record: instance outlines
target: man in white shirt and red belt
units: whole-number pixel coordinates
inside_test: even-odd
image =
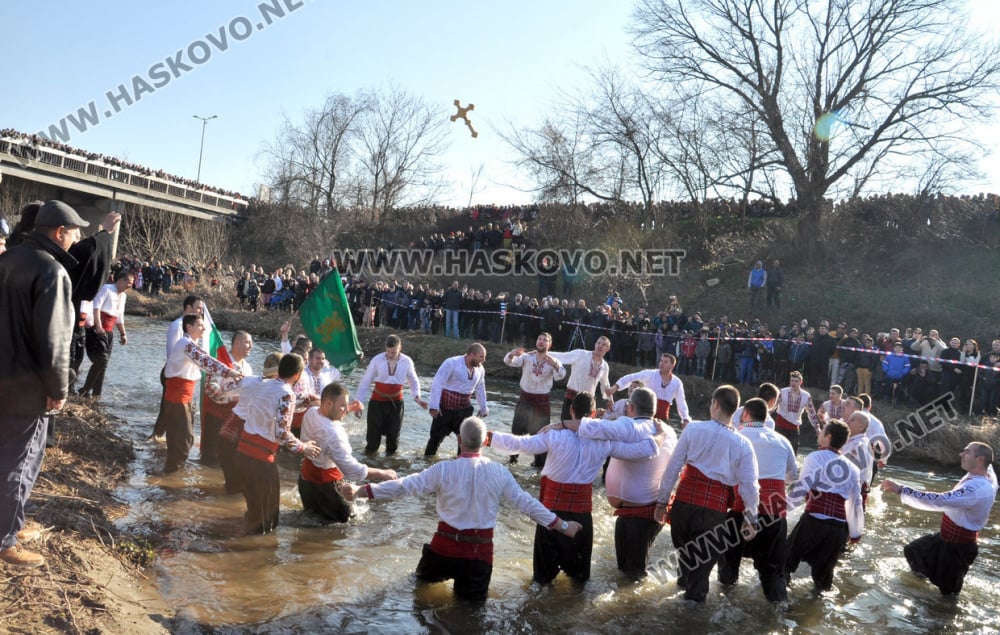
[[[590,576],[593,535],[592,504],[592,484],[608,455],[623,460],[646,460],[656,457],[668,433],[666,424],[661,423],[656,432],[635,443],[603,441],[582,437],[568,429],[559,429],[562,424],[554,424],[549,432],[530,436],[518,436],[496,432],[488,434],[487,445],[500,452],[535,454],[545,452],[549,455],[541,474],[539,500],[562,518],[579,522],[582,526],[581,531],[572,539],[543,530],[540,526],[536,531],[534,546],[533,579],[543,584],[551,582],[561,570],[577,581],[587,581]],[[595,406],[593,395],[587,392],[579,392],[573,399],[572,414],[574,419],[593,417]]]
[[[798,452],[801,418],[803,411],[807,412],[810,422],[818,432],[820,428],[820,423],[812,401],[811,394],[801,388],[803,379],[801,373],[794,371],[789,376],[789,386],[779,392],[777,407],[774,418],[776,431],[789,440],[796,453]]]
[[[504,358],[504,364],[511,367],[521,368],[520,389],[520,396],[516,406],[511,426],[511,432],[516,435],[534,434],[550,423],[551,410],[550,403],[550,394],[554,382],[565,378],[566,370],[559,360],[548,354],[552,344],[552,336],[544,332],[537,337],[535,350],[528,352],[521,348],[508,352]],[[545,454],[535,454],[533,464],[536,468],[545,465]],[[513,453],[510,457],[510,463],[517,463],[517,455]]]
[[[784,572],[785,555],[787,546],[786,495],[785,482],[794,482],[799,474],[794,452],[789,441],[766,425],[768,409],[767,402],[761,398],[752,398],[740,409],[743,414],[737,430],[750,441],[757,461],[760,493],[758,534],[749,542],[738,533],[739,540],[725,552],[719,563],[719,581],[727,586],[737,583],[741,560],[745,557],[752,557],[765,596],[769,602],[782,602],[788,600]],[[737,522],[742,521],[744,505],[737,489],[734,493],[734,505],[727,516]]]
[[[611,459],[606,475],[605,488],[609,504],[615,509],[615,549],[618,568],[631,579],[639,580],[645,577],[649,550],[663,526],[654,519],[654,508],[661,478],[676,444],[676,434],[667,426],[665,438],[656,457],[638,460]],[[656,405],[656,395],[649,388],[641,387],[634,390],[630,396],[625,416],[612,420],[583,419],[579,423],[577,434],[584,438],[632,443],[640,441],[659,430],[653,416]],[[572,430],[576,422],[562,422]]]
[[[850,434],[849,427],[842,421],[832,420],[819,432],[819,449],[807,455],[802,465],[799,479],[789,492],[788,508],[793,509],[805,501],[805,511],[789,537],[785,568],[786,581],[790,581],[793,574],[803,560],[810,565],[816,593],[829,590],[832,586],[834,569],[849,540],[852,544],[859,542],[864,528],[864,516],[861,495],[861,478],[859,469],[840,453]]]
[[[670,353],[662,353],[658,368],[635,372],[620,378],[611,388],[607,397],[611,398],[615,392],[628,387],[631,382],[638,381],[654,392],[656,399],[655,417],[665,421],[669,419],[671,404],[676,403],[682,426],[686,426],[691,420],[681,380],[672,373],[677,361],[676,356]]]
[[[129,271],[123,270],[116,275],[113,283],[103,285],[93,300],[93,326],[87,329],[85,343],[87,355],[92,364],[80,393],[84,397],[92,396],[95,400],[99,399],[102,393],[106,369],[109,363],[114,343],[113,329],[117,328],[120,338],[120,344],[124,346],[128,342],[124,324],[124,311],[126,299],[126,292],[132,285],[134,278]]]
[[[952,490],[942,493],[922,492],[886,479],[882,482],[882,489],[899,495],[903,503],[916,509],[942,513],[940,531],[917,539],[904,546],[904,554],[913,572],[928,579],[937,586],[943,595],[957,594],[961,591],[965,576],[978,555],[978,533],[989,523],[989,516],[998,491],[997,477],[992,466],[994,455],[991,446],[980,442],[972,442],[960,453],[961,465],[967,473]]]
[[[609,367],[605,357],[610,348],[610,341],[605,335],[596,339],[593,351],[578,349],[563,353],[550,351],[549,355],[565,366],[571,366],[570,375],[567,381],[565,397],[561,413],[560,420],[571,419],[570,406],[575,395],[581,392],[587,392],[594,396],[610,392],[609,379]]]
[[[167,454],[164,473],[168,474],[177,471],[186,461],[194,440],[192,403],[196,385],[203,371],[226,378],[242,378],[241,374],[212,357],[197,343],[202,341],[205,329],[203,318],[199,315],[188,314],[182,317],[183,336],[174,344],[164,369],[165,381],[165,391],[158,422],[162,420],[167,443]]]
[[[705,533],[730,534],[742,532],[749,540],[755,533],[759,499],[758,470],[752,446],[747,438],[737,432],[732,423],[732,416],[739,405],[739,392],[734,386],[722,385],[713,392],[710,408],[711,421],[690,422],[683,431],[663,475],[656,502],[655,519],[660,522],[666,522],[668,504],[670,508],[671,537],[674,545],[681,553],[678,563],[678,586],[685,589],[684,599],[699,602],[705,601],[708,592],[711,570],[722,554],[721,550],[710,550],[704,558],[693,557],[693,553]],[[738,486],[744,506],[742,528],[738,522],[727,522],[726,514],[732,503],[734,486]],[[676,483],[678,489],[670,501]]]
[[[404,413],[404,385],[408,383],[414,399],[420,407],[426,408],[427,404],[422,400],[420,383],[411,358],[401,352],[402,346],[400,338],[394,334],[388,336],[385,342],[385,352],[375,356],[369,364],[358,386],[357,399],[363,402],[370,398],[367,411],[366,454],[373,454],[378,451],[383,435],[386,439],[386,455],[396,454]]]
[[[238,403],[233,413],[245,422],[243,431],[238,441],[235,463],[246,502],[245,524],[248,533],[268,533],[278,526],[280,506],[280,485],[275,456],[280,446],[285,446],[294,454],[312,458],[320,457],[321,451],[314,441],[302,442],[291,432],[291,424],[296,398],[291,386],[298,380],[304,368],[304,362],[299,355],[291,353],[282,357],[278,364],[278,379],[245,378],[241,384]]]
[[[424,582],[439,582],[453,578],[455,595],[474,601],[486,600],[493,569],[493,536],[501,497],[510,502],[537,524],[572,538],[582,528],[579,523],[562,519],[520,488],[508,469],[483,457],[480,452],[486,438],[486,426],[479,418],[469,417],[460,424],[459,434],[460,456],[456,459],[437,463],[422,472],[399,479],[361,487],[349,484],[342,485],[341,491],[347,500],[353,500],[360,493],[371,499],[389,499],[434,493],[439,521],[437,530],[430,544],[425,544],[416,572],[417,579]]]
[[[485,388],[485,371],[482,365],[486,358],[486,348],[477,342],[468,347],[466,354],[449,358],[443,362],[436,373],[432,383],[428,405],[432,420],[429,439],[425,451],[425,456],[435,456],[442,441],[453,432],[457,434],[462,421],[474,414],[470,396],[475,393],[479,409],[479,417],[489,416]]]

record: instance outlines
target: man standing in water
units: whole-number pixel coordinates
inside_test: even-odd
[[[424,409],[428,405],[422,400],[420,384],[411,358],[401,352],[402,346],[400,338],[394,334],[387,337],[385,343],[385,352],[375,356],[371,361],[358,386],[357,399],[363,402],[370,397],[367,412],[366,454],[377,453],[383,435],[386,439],[386,454],[391,455],[396,453],[404,414],[403,384],[408,383],[415,402]]]
[[[903,503],[916,509],[942,513],[940,531],[917,539],[904,547],[904,554],[914,573],[931,581],[943,595],[958,594],[962,589],[965,576],[978,555],[978,532],[986,526],[998,489],[998,481],[992,465],[994,454],[991,446],[980,442],[971,442],[960,454],[961,466],[967,473],[951,491],[943,493],[923,492],[885,479],[882,483],[882,490],[899,495]]]
[[[429,440],[425,449],[425,456],[435,456],[442,441],[453,432],[457,434],[462,421],[473,414],[471,395],[475,393],[479,407],[479,417],[486,417],[488,413],[485,385],[485,371],[482,365],[486,357],[486,348],[477,343],[469,346],[465,355],[457,356],[446,359],[439,368],[432,382],[428,406],[432,420]]]
[[[521,390],[511,426],[511,432],[516,435],[534,434],[550,423],[550,393],[554,382],[565,377],[566,371],[562,364],[548,353],[552,343],[552,336],[548,333],[541,333],[536,340],[536,349],[529,352],[519,348],[506,354],[504,358],[504,364],[511,367],[521,368],[520,386]],[[533,463],[535,467],[542,467],[545,463],[545,454],[536,454]],[[510,463],[516,463],[517,455],[513,453],[510,457]]]
[[[602,395],[610,391],[609,380],[609,367],[605,357],[611,347],[609,338],[602,336],[595,341],[593,352],[582,349],[578,349],[564,353],[550,352],[549,355],[566,366],[571,366],[570,376],[567,382],[566,392],[560,419],[565,420],[572,418],[570,410],[573,399],[577,393],[587,392],[595,396],[599,394],[597,389],[600,385]]]
[[[680,379],[672,374],[677,361],[676,356],[670,353],[662,353],[658,368],[640,371],[621,377],[611,388],[607,397],[611,398],[620,389],[628,387],[632,381],[640,381],[655,394],[656,399],[655,418],[668,421],[672,402],[676,403],[682,426],[686,425],[691,420],[685,397],[684,387]]]
[[[493,536],[501,497],[510,502],[539,525],[573,538],[582,527],[578,522],[563,520],[518,486],[513,476],[507,468],[481,456],[481,450],[486,440],[486,427],[482,420],[470,416],[461,423],[459,431],[460,456],[456,459],[438,463],[424,471],[404,478],[361,487],[349,484],[342,486],[341,493],[351,502],[360,491],[370,499],[390,499],[434,493],[437,498],[438,527],[430,544],[425,544],[416,572],[417,579],[426,582],[439,582],[453,578],[456,596],[475,601],[485,601],[493,570]]]

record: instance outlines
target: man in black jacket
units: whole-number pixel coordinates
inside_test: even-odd
[[[69,352],[74,322],[71,281],[68,273],[78,262],[66,251],[80,239],[80,228],[89,225],[70,206],[58,201],[48,201],[39,208],[33,231],[0,258],[0,350],[4,351],[4,363],[0,365],[0,534],[0,559],[15,566],[39,566],[45,562],[42,555],[25,550],[19,543],[19,535],[24,525],[24,507],[39,473],[46,439],[46,413],[60,409],[65,402],[69,384]]]

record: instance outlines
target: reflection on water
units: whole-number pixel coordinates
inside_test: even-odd
[[[592,580],[581,588],[561,576],[547,588],[531,583],[533,525],[513,509],[504,508],[497,528],[496,561],[488,603],[474,607],[454,599],[448,584],[417,585],[412,575],[423,544],[429,540],[437,524],[433,497],[358,504],[357,517],[346,525],[321,525],[301,511],[296,488],[297,466],[291,456],[278,459],[283,488],[281,526],[269,536],[236,537],[242,526],[243,498],[225,495],[220,471],[197,463],[197,440],[186,470],[165,477],[151,475],[164,462],[165,446],[146,439],[156,416],[166,323],[129,317],[130,344],[115,349],[106,383],[105,402],[125,423],[121,432],[135,442],[138,456],[130,481],[117,494],[131,504],[131,513],[119,522],[132,532],[164,526],[168,548],[160,553],[155,574],[161,591],[179,615],[176,631],[197,633],[208,627],[215,632],[486,632],[509,633],[562,632],[605,633],[682,628],[686,634],[726,632],[963,632],[991,630],[997,616],[994,597],[1000,575],[996,568],[998,511],[980,538],[980,553],[958,601],[942,599],[935,588],[908,572],[901,545],[938,527],[939,514],[902,511],[895,496],[889,505],[877,489],[869,500],[868,527],[862,544],[841,561],[833,592],[813,598],[807,569],[803,567],[791,585],[789,609],[781,612],[764,601],[751,565],[745,561],[739,585],[727,590],[714,583],[707,603],[698,606],[685,603],[674,581],[631,584],[616,572],[613,542],[614,522],[597,486],[594,504],[595,538]],[[427,414],[408,401],[398,457],[376,456],[370,464],[408,474],[429,466],[422,454],[431,420]],[[492,426],[508,430],[517,388],[513,383],[488,380]],[[958,473],[929,474],[893,464],[884,473],[937,490],[950,488]],[[359,458],[364,444],[364,421],[349,416],[346,427]],[[520,464],[512,469],[522,486],[537,494],[538,474],[531,468]],[[672,551],[668,529],[663,530],[652,550],[651,559],[664,558]],[[275,343],[256,342],[250,361],[257,371]],[[450,458],[455,447],[454,436],[441,445],[440,459]],[[426,391],[434,368],[418,369]],[[355,389],[363,367],[345,381]]]

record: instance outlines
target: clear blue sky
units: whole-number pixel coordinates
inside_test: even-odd
[[[85,3],[62,1],[2,2],[3,98],[0,102],[0,126],[28,132],[41,131],[94,100],[102,121],[82,134],[72,129],[71,145],[193,178],[196,174],[201,124],[192,115],[219,115],[207,128],[201,181],[250,194],[261,180],[261,145],[273,138],[285,114],[296,120],[304,109],[320,106],[329,92],[349,93],[393,82],[440,107],[442,118],[453,113],[452,99],[476,103],[472,118],[481,135],[473,140],[460,121],[450,131],[451,146],[445,158],[454,187],[440,202],[461,205],[468,200],[470,171],[483,164],[486,190],[475,197],[480,202],[526,202],[531,195],[517,190],[517,179],[509,166],[512,154],[496,133],[510,121],[519,126],[536,125],[560,88],[572,90],[585,80],[582,68],[604,59],[623,60],[631,50],[626,29],[633,4],[623,0],[585,0],[477,2],[385,0],[371,3],[299,0],[300,6],[239,42],[229,35],[227,52],[211,49],[207,60],[111,116],[105,94],[136,75],[151,77],[150,67],[244,17],[249,25],[263,24],[257,1],[245,0]],[[997,18],[986,0],[969,0],[978,21]],[[1000,192],[1000,170],[987,166],[992,174],[981,187]],[[981,138],[997,139],[991,128]],[[181,61],[191,64],[187,51]]]

